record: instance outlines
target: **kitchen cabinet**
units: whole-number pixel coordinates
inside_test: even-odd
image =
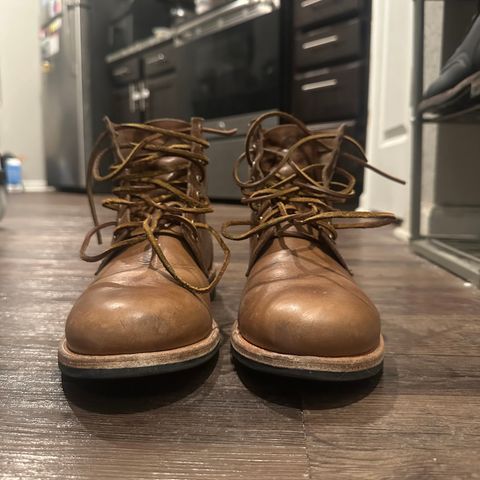
[[[366,137],[370,16],[371,0],[295,0],[283,3],[280,11],[254,13],[258,6],[248,7],[245,12],[218,9],[215,15],[195,19],[180,26],[173,40],[159,42],[154,37],[111,56],[109,61],[114,85],[114,109],[117,119],[140,122],[167,117],[188,119],[195,115],[205,117],[208,123],[225,128],[238,128],[237,135],[229,138],[211,138],[209,177],[209,194],[212,199],[239,200],[241,195],[232,178],[233,161],[243,150],[248,123],[265,110],[288,110],[310,125],[354,125],[354,135],[363,144]],[[354,208],[362,191],[363,170],[352,165],[357,180],[356,199],[349,207]],[[225,15],[234,15],[227,24],[220,22]]]
[[[110,69],[113,87],[112,93],[113,103],[112,107],[114,120],[120,122],[144,122],[152,119],[166,117],[180,117],[177,105],[177,95],[174,52],[174,48],[171,42],[164,45],[159,45],[132,57],[112,62]]]
[[[112,92],[112,120],[117,123],[132,122],[138,122],[142,121],[141,112],[134,106],[132,106],[131,97],[132,99],[132,89],[134,85],[128,86],[114,88]]]
[[[293,113],[310,125],[324,125],[328,123],[332,128],[342,124],[353,126],[352,134],[363,145],[365,141],[367,125],[371,7],[371,0],[295,0],[291,11],[293,18],[291,26],[293,41],[291,57],[291,69],[290,106]],[[363,188],[363,169],[353,165],[348,165],[349,170],[354,174],[356,179],[355,198],[347,208],[357,208]]]
[[[131,122],[138,122],[143,120],[142,114],[138,106],[138,85],[141,80],[141,65],[138,58],[132,58],[113,64],[110,69],[110,75],[112,83],[112,120],[118,123]]]
[[[148,99],[147,99],[145,112],[147,120],[158,118],[175,118],[179,117],[177,97],[177,75],[174,73],[162,76],[146,79],[146,87],[149,93]]]
[[[203,117],[210,124],[220,128],[238,128],[237,134],[232,137],[210,136],[211,147],[208,151],[210,162],[208,170],[210,198],[221,200],[240,200],[241,192],[233,180],[232,171],[234,161],[243,151],[249,122],[264,111],[283,109],[281,91],[285,77],[283,67],[285,57],[282,53],[283,36],[281,30],[282,19],[280,3],[265,0],[257,2],[228,2],[207,14],[198,16],[179,24],[171,30],[173,40],[161,41],[154,36],[150,38],[109,55],[107,61],[118,86],[114,96],[116,112],[135,117],[143,121],[168,117],[188,120],[193,116]],[[125,83],[130,88],[126,92]],[[139,75],[133,75],[138,69]]]

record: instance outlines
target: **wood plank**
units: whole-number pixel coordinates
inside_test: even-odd
[[[56,363],[56,348],[71,304],[90,281],[96,266],[78,260],[78,248],[85,232],[91,225],[84,197],[80,195],[54,194],[11,196],[8,215],[0,225],[0,329],[0,470],[2,478],[77,479],[102,478],[138,478],[180,479],[227,478],[250,479],[259,471],[265,479],[304,478],[307,474],[307,461],[299,393],[295,394],[297,404],[274,409],[243,387],[230,362],[227,336],[218,361],[185,374],[125,382],[111,382],[106,385],[61,379]],[[240,288],[222,289],[215,305],[215,316],[223,327],[231,325],[235,307],[225,309],[221,303],[236,303]]]
[[[141,479],[250,479],[257,476],[267,479],[366,479],[477,478],[480,471],[480,293],[463,281],[411,254],[392,234],[390,227],[374,231],[342,232],[339,245],[360,284],[376,302],[383,318],[387,352],[384,376],[369,381],[350,384],[316,384],[280,379],[255,373],[231,364],[228,337],[238,307],[248,255],[248,242],[229,242],[233,259],[212,308],[225,336],[219,358],[192,372],[140,380],[100,384],[62,379],[56,366],[56,350],[70,306],[91,279],[96,266],[78,260],[78,247],[91,223],[84,195],[54,193],[10,195],[8,215],[0,224],[0,477],[7,479]],[[248,217],[248,209],[233,205],[218,205],[211,222],[218,227],[226,219]]]

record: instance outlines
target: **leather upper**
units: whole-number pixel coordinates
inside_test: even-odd
[[[354,356],[374,350],[380,343],[380,318],[377,310],[369,298],[356,284],[335,244],[337,229],[373,227],[391,223],[395,218],[392,214],[381,212],[348,212],[339,210],[335,205],[344,201],[353,195],[355,180],[340,161],[355,161],[367,165],[361,147],[352,139],[344,134],[343,127],[333,131],[312,132],[302,122],[288,114],[278,112],[261,116],[252,124],[247,137],[246,151],[236,164],[237,170],[242,160],[248,162],[250,173],[248,180],[241,180],[235,172],[235,177],[244,194],[243,201],[251,207],[251,218],[247,221],[231,221],[224,225],[223,232],[226,237],[235,240],[250,238],[250,263],[238,315],[238,330],[248,342],[267,350],[288,355],[329,357]],[[262,123],[267,117],[276,115],[287,122],[267,130],[263,129]],[[246,225],[249,230],[240,234],[233,234],[231,228]]]
[[[238,319],[240,333],[250,342],[265,349],[285,354],[323,356],[347,356],[365,353],[378,346],[380,331],[380,320],[378,312],[370,300],[354,282],[350,274],[336,261],[315,244],[307,240],[292,237],[274,240],[255,263],[249,274],[240,305]]]
[[[96,355],[146,352],[167,350],[188,345],[206,338],[211,331],[212,325],[209,295],[191,292],[174,282],[163,266],[156,260],[152,266],[150,260],[152,255],[151,248],[144,242],[124,250],[98,273],[97,277],[74,304],[66,323],[66,336],[69,348],[76,353]],[[207,285],[208,281],[205,275],[189,253],[180,239],[163,235],[159,241],[178,272],[186,279],[197,285]]]
[[[65,330],[68,347],[74,352],[89,355],[126,354],[168,350],[190,345],[207,337],[212,330],[209,293],[216,285],[228,262],[228,252],[220,238],[220,243],[226,254],[222,270],[216,274],[212,271],[213,253],[212,235],[219,236],[205,222],[205,214],[211,210],[205,187],[207,158],[203,151],[208,144],[203,138],[203,121],[195,117],[191,123],[174,120],[158,120],[142,124],[113,124],[107,119],[107,131],[94,148],[89,166],[88,190],[91,198],[92,181],[114,180],[113,196],[104,200],[103,205],[117,212],[116,221],[99,224],[93,202],[91,204],[95,227],[88,233],[81,251],[82,258],[88,261],[103,260],[95,279],[75,303],[68,317]],[[98,255],[89,255],[86,251],[91,238],[109,225],[115,228],[110,247]],[[111,156],[106,172],[103,160],[110,152]]]

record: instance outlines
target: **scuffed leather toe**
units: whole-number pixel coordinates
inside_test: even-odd
[[[233,333],[232,344],[234,350],[246,365],[282,375],[308,377],[310,372],[322,373],[318,379],[332,378],[327,373],[351,374],[355,369],[361,369],[366,377],[378,371],[383,357],[379,315],[373,304],[353,281],[345,260],[336,246],[336,229],[374,227],[393,222],[396,217],[386,212],[362,212],[341,210],[336,207],[354,196],[355,177],[339,164],[341,159],[355,160],[366,165],[366,156],[359,144],[345,134],[344,125],[334,130],[311,130],[298,119],[282,112],[272,112],[260,116],[252,123],[248,132],[244,157],[250,168],[249,181],[237,181],[243,192],[243,202],[251,207],[250,221],[228,222],[223,227],[224,235],[233,240],[250,239],[250,255],[247,281],[240,305],[238,324]],[[281,118],[281,124],[266,130],[261,124],[271,116]],[[231,231],[238,225],[248,225],[248,229],[240,234]],[[373,359],[370,364],[366,359],[352,358],[361,356]]]
[[[280,353],[295,355],[330,356],[356,356],[370,351],[378,347],[380,335],[380,318],[375,306],[362,294],[352,281],[350,289],[341,287],[334,281],[327,281],[323,278],[313,279],[298,279],[294,282],[273,282],[269,285],[261,285],[246,291],[239,311],[239,329],[242,336],[251,343],[268,350]]]
[[[212,320],[207,304],[197,296],[172,282],[165,282],[161,289],[157,286],[128,286],[112,283],[103,282],[92,284],[76,302],[67,320],[66,327],[66,337],[68,346],[73,352],[90,355],[98,355],[151,352],[168,350],[192,344],[205,338],[210,334],[212,327]]]

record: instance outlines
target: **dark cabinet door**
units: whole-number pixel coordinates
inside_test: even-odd
[[[185,116],[177,95],[177,75],[174,73],[146,79],[146,86],[149,91],[149,97],[147,103],[146,116],[146,120],[150,120],[160,118],[182,118]]]
[[[113,89],[112,100],[112,121],[117,123],[142,122],[142,116],[137,104],[133,105],[131,101],[131,93],[129,89],[136,88],[133,84],[132,85]]]

